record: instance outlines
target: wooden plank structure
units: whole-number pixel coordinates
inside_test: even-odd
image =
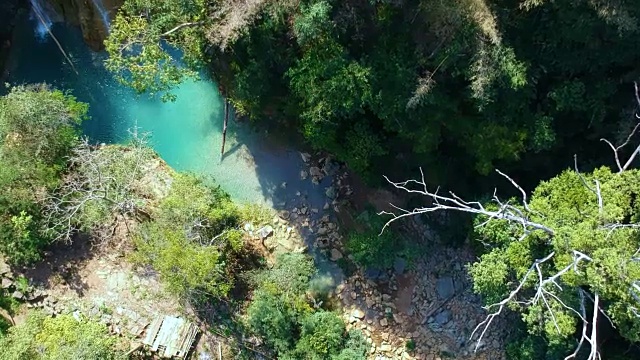
[[[143,343],[147,347],[161,358],[178,359],[186,359],[186,358],[198,333],[198,328],[192,323],[181,318],[169,316],[157,316],[147,330]]]

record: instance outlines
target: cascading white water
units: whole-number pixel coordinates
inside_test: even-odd
[[[50,31],[51,26],[53,22],[50,17],[48,11],[46,10],[42,0],[30,0],[31,6],[31,19],[36,22],[35,31],[39,39],[44,39]]]
[[[95,8],[98,12],[104,25],[108,33],[110,30],[110,18],[109,13],[104,7],[102,0],[92,0],[93,3]]]

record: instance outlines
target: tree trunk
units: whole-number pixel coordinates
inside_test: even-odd
[[[229,104],[227,100],[225,99],[224,117],[223,128],[222,136],[221,157],[221,159],[224,153],[226,138],[226,134],[228,121],[229,111]]]

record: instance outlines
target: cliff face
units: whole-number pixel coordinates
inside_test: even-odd
[[[20,11],[26,9],[26,4],[19,0],[2,0],[0,3],[0,78],[2,78],[6,56],[8,55],[11,45],[12,32],[15,25],[15,21]]]
[[[108,29],[105,20],[109,20],[113,18],[124,0],[47,0],[54,10],[58,14],[62,17],[64,21],[73,25],[80,26],[85,42],[95,51],[104,49],[104,40],[108,35]],[[101,15],[100,6],[105,13]]]

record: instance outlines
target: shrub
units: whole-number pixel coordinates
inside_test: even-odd
[[[0,190],[0,251],[5,254],[8,262],[14,265],[23,265],[40,259],[40,249],[50,242],[51,238],[42,233],[42,223],[40,203],[52,189],[59,185],[61,173],[66,167],[66,157],[77,142],[78,126],[86,116],[87,106],[76,101],[73,97],[42,85],[29,87],[20,86],[12,88],[8,94],[0,98]]]
[[[370,216],[367,211],[358,217],[358,221],[360,225],[365,230],[359,231],[352,231],[348,236],[344,247],[350,252],[353,257],[355,262],[365,267],[388,268],[392,266],[397,256],[401,256],[404,252],[406,247],[404,241],[394,232],[392,228],[388,228],[381,234],[380,232],[384,226],[385,220],[378,216]]]
[[[184,298],[188,298],[198,295],[208,295],[216,297],[225,297],[234,285],[233,269],[236,264],[236,255],[243,247],[243,233],[236,228],[239,224],[240,214],[237,207],[231,202],[228,195],[216,187],[209,186],[195,176],[183,174],[175,174],[168,195],[163,198],[154,212],[152,220],[140,227],[133,239],[138,252],[131,257],[138,264],[148,264],[158,271],[170,291]]]
[[[305,317],[301,323],[301,336],[296,346],[296,353],[300,355],[300,358],[316,360],[325,359],[338,354],[344,342],[345,336],[345,325],[341,318],[331,312],[323,311],[319,311]]]
[[[106,327],[102,324],[83,319],[77,320],[72,315],[61,315],[51,319],[39,312],[32,312],[25,323],[11,328],[6,337],[0,339],[0,360],[28,359],[33,360],[50,360],[67,359],[90,360],[108,360],[125,359],[124,354],[118,349],[117,339],[110,336]]]

